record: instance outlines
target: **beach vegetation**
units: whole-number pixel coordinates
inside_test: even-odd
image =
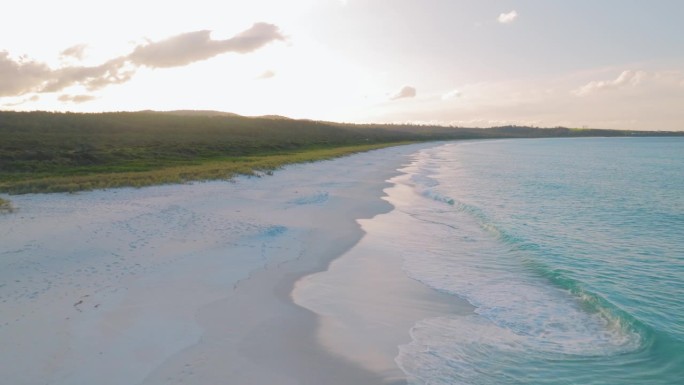
[[[276,116],[258,117],[245,117],[233,114],[210,111],[78,113],[27,112],[0,111],[0,192],[14,194],[48,192],[69,192],[127,186],[136,187],[159,184],[221,179],[229,179],[237,175],[269,174],[286,164],[315,161],[407,142],[442,140],[515,137],[574,136],[576,132],[565,128],[545,129],[512,126],[483,129],[430,125],[350,124],[290,119]],[[621,131],[584,130],[581,135],[625,135]]]

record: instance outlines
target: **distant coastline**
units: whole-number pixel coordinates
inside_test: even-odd
[[[468,139],[613,136],[645,136],[684,135],[684,132],[624,131],[599,129],[547,128],[508,126],[485,128],[472,128],[449,126],[398,124],[354,124],[292,119],[280,116],[246,117],[226,112],[181,110],[161,112],[151,111],[92,113],[73,113],[0,111],[0,193],[18,194],[29,193],[72,192],[115,187],[133,187],[204,180],[229,179],[237,175],[261,175],[288,164],[322,160],[394,145],[416,142]]]

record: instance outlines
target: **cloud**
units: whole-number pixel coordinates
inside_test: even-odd
[[[5,103],[1,106],[8,107],[14,107],[30,102],[35,102],[39,100],[41,98],[37,95],[34,95],[30,97],[20,100],[16,102],[9,103]]]
[[[41,93],[58,92],[72,86],[81,86],[90,91],[100,89],[109,85],[124,83],[130,80],[140,67],[162,68],[184,66],[195,62],[209,59],[220,54],[231,52],[245,54],[259,49],[272,42],[286,40],[277,26],[265,23],[256,23],[250,28],[228,39],[222,40],[214,40],[210,38],[211,31],[200,31],[185,33],[160,41],[137,46],[129,55],[118,57],[96,66],[83,66],[69,65],[54,69],[45,64],[21,57],[17,59],[11,58],[8,52],[0,51],[0,97],[11,96],[19,96],[29,93]],[[77,45],[61,51],[61,57],[81,58],[86,45]],[[85,100],[80,97],[61,101],[79,102]]]
[[[157,68],[184,66],[194,62],[205,60],[226,52],[248,53],[256,50],[272,42],[286,40],[276,25],[264,23],[256,23],[249,29],[229,39],[223,40],[214,40],[210,38],[211,31],[205,30],[181,34],[159,42],[153,42],[139,46],[126,58],[136,65]]]
[[[275,72],[271,71],[272,70],[267,70],[261,74],[255,79],[257,79],[261,80],[273,78],[276,75]]]
[[[21,58],[15,60],[11,58],[7,52],[0,52],[0,97],[7,96],[18,96],[29,92],[40,86],[45,80],[50,78],[52,71],[46,64],[28,60]]]
[[[73,95],[63,94],[58,97],[58,100],[64,102],[78,103],[82,103],[90,101],[96,99],[96,97],[91,95]]]
[[[83,58],[85,50],[88,46],[84,44],[79,44],[81,45],[76,45],[68,48],[64,50],[59,54],[63,58],[74,58],[80,60]]]
[[[592,81],[581,87],[572,91],[572,93],[578,96],[584,96],[599,91],[623,88],[626,87],[634,87],[643,82],[648,75],[648,73],[644,71],[624,70],[617,78],[613,80]]]
[[[498,19],[497,19],[499,23],[506,24],[511,23],[517,19],[518,15],[517,10],[513,10],[507,13],[501,13],[498,17]]]
[[[404,86],[401,90],[394,94],[390,97],[390,100],[396,100],[404,98],[411,98],[415,97],[417,93],[415,88],[410,86]]]
[[[460,98],[462,95],[461,91],[457,90],[452,90],[442,95],[442,100],[447,100]]]
[[[125,59],[121,58],[117,58],[98,66],[78,66],[66,67],[53,71],[50,79],[46,79],[41,87],[35,92],[57,92],[74,85],[81,85],[91,91],[100,89],[113,84],[120,84],[128,81],[135,75],[137,68],[129,66]]]

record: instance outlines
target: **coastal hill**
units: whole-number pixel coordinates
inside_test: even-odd
[[[73,191],[124,186],[133,186],[212,179],[226,179],[238,174],[251,174],[268,172],[285,164],[318,160],[405,142],[465,139],[649,135],[682,135],[682,132],[650,132],[509,126],[482,129],[450,126],[400,124],[354,124],[292,119],[280,116],[246,117],[227,112],[181,110],[164,112],[149,111],[131,112],[84,113],[26,112],[0,111],[0,192],[15,193]]]

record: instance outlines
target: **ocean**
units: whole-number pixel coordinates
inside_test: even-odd
[[[476,308],[471,315],[445,315],[420,320],[410,331],[410,342],[400,346],[396,362],[412,384],[669,384],[684,384],[684,138],[621,138],[531,139],[480,141],[449,143],[417,152],[399,176],[390,180],[397,188],[388,189],[388,201],[407,218],[394,241],[408,276],[436,290],[467,301]]]

